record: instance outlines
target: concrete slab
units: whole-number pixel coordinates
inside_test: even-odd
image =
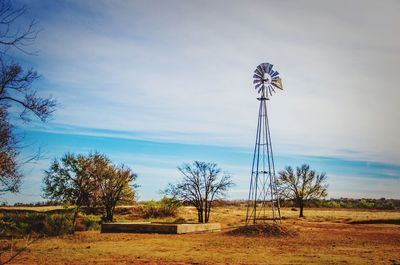
[[[102,224],[101,231],[103,233],[151,233],[174,234],[182,234],[208,231],[209,232],[221,231],[221,225],[218,223],[206,223],[208,224],[190,223],[179,224],[173,223],[155,223],[137,222],[135,223],[106,223]]]

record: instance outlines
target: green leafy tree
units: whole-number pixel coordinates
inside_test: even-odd
[[[78,213],[81,207],[85,205],[89,205],[95,191],[94,180],[89,170],[90,162],[88,158],[82,155],[77,155],[68,153],[59,160],[55,159],[52,163],[49,169],[45,171],[45,175],[43,181],[44,185],[43,190],[43,197],[55,201],[70,204],[76,206],[73,221],[74,225]]]
[[[115,208],[118,203],[125,202],[132,202],[136,196],[133,188],[138,186],[135,184],[131,184],[137,177],[130,169],[123,165],[119,166],[113,165],[109,159],[104,155],[97,153],[86,156],[82,155],[66,154],[60,161],[54,160],[49,169],[45,171],[43,192],[43,196],[51,200],[75,205],[76,209],[73,222],[75,223],[77,215],[82,206],[99,206],[104,210],[104,221],[112,221]]]
[[[91,164],[90,171],[95,181],[94,185],[95,187],[95,195],[93,199],[97,201],[102,207],[105,213],[103,219],[109,222],[113,221],[113,216],[117,203],[123,202],[128,203],[133,201],[135,196],[134,189],[138,186],[135,184],[130,185],[130,183],[136,180],[137,176],[127,167],[123,165],[118,166],[111,164],[110,160],[105,156],[100,154],[91,155]]]
[[[220,178],[221,169],[214,163],[210,163],[195,161],[191,164],[184,164],[178,168],[184,178],[178,184],[170,184],[166,190],[165,193],[177,198],[184,202],[192,205],[197,209],[198,215],[198,223],[208,223],[209,221],[210,215],[214,200],[224,198],[228,189],[234,185],[229,174],[223,174]]]
[[[327,190],[328,186],[327,181],[327,177],[325,173],[318,173],[314,170],[310,170],[310,166],[306,164],[301,165],[303,166],[297,167],[295,171],[289,166],[285,168],[285,170],[279,172],[279,175],[277,179],[277,185],[280,192],[281,197],[286,199],[293,200],[300,209],[299,217],[304,217],[303,212],[305,202],[309,200],[321,199],[327,196]]]

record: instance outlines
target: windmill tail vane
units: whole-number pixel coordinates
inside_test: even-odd
[[[246,216],[246,225],[252,223],[263,222],[270,220],[281,222],[280,205],[275,169],[272,146],[266,102],[276,89],[283,89],[281,79],[278,72],[273,70],[273,65],[268,63],[259,64],[253,74],[255,88],[261,96],[258,100],[260,101],[257,128],[252,166],[251,177]],[[273,210],[271,214],[268,213],[267,209]]]

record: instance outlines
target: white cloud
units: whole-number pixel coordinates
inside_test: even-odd
[[[382,197],[399,199],[400,178],[388,179],[369,177],[359,177],[339,175],[330,175],[329,198],[338,198],[342,197],[349,198],[382,198]],[[357,185],[348,185],[352,182],[353,183],[357,183]]]
[[[373,1],[354,1],[346,4],[346,8],[335,2],[306,1],[296,2],[261,1],[252,3],[237,1],[202,2],[166,1],[135,2],[117,1],[71,1],[66,4],[50,1],[28,3],[44,28],[37,43],[41,51],[36,67],[45,77],[44,83],[59,99],[63,106],[56,114],[55,121],[72,126],[124,131],[124,135],[143,131],[143,137],[206,144],[248,146],[253,142],[257,111],[256,93],[252,88],[252,72],[258,63],[268,61],[275,63],[283,78],[285,91],[274,96],[269,103],[271,129],[275,148],[282,152],[311,155],[330,155],[394,163],[400,162],[400,122],[399,102],[400,92],[397,88],[397,69],[400,62],[400,34],[393,34],[400,22],[398,1],[389,1],[382,5]],[[55,12],[39,11],[45,7]],[[353,152],[342,152],[343,148]]]

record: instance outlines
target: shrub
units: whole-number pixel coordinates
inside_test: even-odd
[[[0,235],[5,236],[21,236],[33,234],[46,235],[52,236],[73,233],[72,217],[68,214],[60,214],[38,213],[27,212],[21,213],[15,212],[11,212],[6,214],[2,214],[0,217]]]
[[[74,232],[74,227],[73,225],[71,216],[68,216],[64,214],[53,214],[51,215],[47,215],[45,221],[45,225],[44,234],[52,236],[64,235],[65,234],[70,234]]]
[[[324,206],[330,208],[339,208],[340,206],[340,204],[338,202],[334,201],[327,201]]]
[[[1,215],[0,226],[0,234],[3,236],[20,236],[28,234],[32,232],[37,233],[37,231],[42,231],[44,226],[43,221],[45,217],[43,214],[35,213],[24,213],[20,214],[15,212],[12,213]]]
[[[85,216],[80,222],[85,226],[86,230],[100,230],[101,228],[101,222],[100,218],[92,215],[87,215],[89,216]]]
[[[123,206],[125,207],[119,207],[115,209],[114,213],[120,215],[134,215],[137,207],[127,206],[129,207]]]
[[[389,201],[379,201],[375,203],[375,208],[380,209],[392,210],[396,209],[396,207],[393,201],[387,200]]]
[[[178,210],[181,205],[180,201],[175,198],[172,198],[164,197],[159,201],[153,201],[146,202],[142,210],[143,212],[143,217],[146,218],[154,218],[171,217],[175,217],[177,214]]]
[[[374,208],[374,203],[372,202],[370,202],[364,199],[361,199],[358,203],[358,207],[361,208],[371,209]]]

